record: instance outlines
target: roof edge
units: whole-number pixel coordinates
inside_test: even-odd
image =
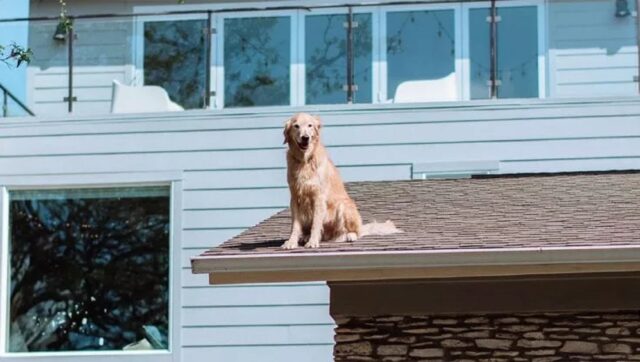
[[[257,255],[238,255],[196,256],[191,259],[193,273],[209,273],[213,282],[216,275],[234,274],[236,283],[243,282],[241,274],[252,275],[246,282],[260,282],[258,275],[265,273],[264,282],[273,282],[273,276],[268,277],[266,273],[277,273],[282,277],[282,281],[330,281],[340,277],[340,273],[358,275],[364,278],[374,279],[376,275],[383,279],[378,270],[432,270],[447,268],[454,271],[450,277],[454,277],[457,272],[464,277],[464,269],[473,269],[481,275],[483,268],[494,270],[502,268],[504,272],[518,275],[516,267],[538,266],[557,266],[552,269],[560,273],[570,272],[581,265],[579,272],[602,271],[597,265],[637,265],[640,270],[640,244],[602,247],[583,246],[571,247],[506,248],[486,249],[455,249],[408,251],[350,252],[332,252],[322,253],[314,252],[292,253],[287,252]],[[402,278],[402,273],[386,273],[395,278]],[[311,273],[306,276],[301,275],[305,272]],[[623,270],[630,269],[624,266]]]

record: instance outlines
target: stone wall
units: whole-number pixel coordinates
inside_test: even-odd
[[[640,361],[640,311],[628,312],[582,313],[577,314],[559,313],[449,316],[426,316],[334,317],[337,322],[334,351],[335,361],[460,361],[513,362],[590,361]]]

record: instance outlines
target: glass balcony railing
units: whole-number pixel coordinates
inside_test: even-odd
[[[159,112],[265,106],[282,106],[445,102],[457,102],[478,100],[617,97],[638,95],[638,18],[633,0],[558,0],[542,1],[499,0],[494,2],[459,2],[412,4],[388,2],[371,5],[266,8],[261,10],[217,6],[207,11],[190,11],[182,5],[171,13],[115,15],[91,15],[71,17],[72,27],[66,31],[60,28],[58,19],[0,20],[0,33],[21,33],[34,54],[31,63],[6,79],[7,70],[0,71],[0,82],[15,96],[6,102],[4,116],[23,115],[28,109],[37,115]]]
[[[24,104],[12,93],[6,88],[0,84],[0,92],[1,108],[0,115],[3,117],[15,117],[34,116],[33,112]]]

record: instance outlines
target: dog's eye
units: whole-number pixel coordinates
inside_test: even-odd
[[[297,124],[294,125],[295,128],[299,128],[299,125]]]
[[[310,125],[309,123],[308,127],[312,127],[311,123]]]

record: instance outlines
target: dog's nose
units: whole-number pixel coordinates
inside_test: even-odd
[[[301,139],[306,142],[307,141],[309,141],[309,136],[302,136]]]

